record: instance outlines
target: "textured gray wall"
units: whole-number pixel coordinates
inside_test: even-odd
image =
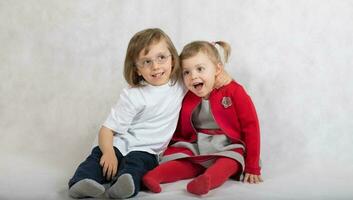
[[[87,154],[101,125],[125,84],[122,74],[122,66],[128,41],[135,32],[150,27],[160,27],[168,33],[179,50],[187,43],[193,40],[224,40],[230,43],[233,49],[230,62],[226,67],[230,74],[247,89],[257,108],[262,130],[262,155],[265,177],[275,177],[289,169],[296,170],[294,165],[312,164],[322,171],[328,165],[353,167],[353,132],[353,80],[353,1],[315,0],[296,0],[248,1],[244,0],[190,1],[185,0],[173,1],[101,1],[70,1],[0,0],[0,158],[0,177],[21,176],[21,172],[31,171],[31,166],[42,165],[52,167],[55,174],[61,172],[65,179],[72,175],[75,168]]]

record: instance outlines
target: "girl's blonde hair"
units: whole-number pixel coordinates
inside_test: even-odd
[[[172,61],[172,70],[170,75],[173,85],[179,77],[180,66],[179,61],[179,57],[176,49],[168,35],[158,28],[149,28],[151,29],[146,29],[136,33],[129,42],[125,59],[124,66],[124,77],[128,84],[132,87],[139,87],[144,86],[143,81],[144,81],[143,77],[138,75],[137,71],[137,67],[136,63],[138,58],[141,51],[144,51],[144,54],[148,54],[151,45],[159,42],[163,40],[166,42],[169,52],[170,50]]]
[[[203,41],[195,41],[190,43],[185,46],[184,47],[180,55],[180,61],[187,59],[196,55],[200,52],[205,53],[215,65],[219,64],[220,63],[223,65],[227,62],[231,52],[231,48],[229,44],[223,41],[218,41],[210,43],[211,42]],[[219,45],[223,50],[224,57],[223,62],[221,56],[219,52],[216,47],[216,45]]]

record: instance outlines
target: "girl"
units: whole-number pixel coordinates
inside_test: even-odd
[[[171,144],[165,152],[162,159],[163,163],[145,175],[143,179],[144,184],[153,192],[157,193],[161,191],[160,183],[166,183],[189,178],[197,177],[187,184],[187,191],[194,194],[201,195],[206,194],[212,189],[220,186],[231,176],[238,178],[245,171],[244,182],[255,183],[262,182],[259,163],[260,157],[260,144],[259,123],[253,103],[241,85],[233,81],[218,89],[214,89],[215,77],[220,73],[223,66],[221,58],[215,46],[216,45],[223,47],[225,63],[230,53],[230,47],[227,43],[220,41],[213,44],[203,41],[196,41],[185,46],[180,56],[182,67],[183,80],[189,91],[184,98],[177,129],[173,136]]]
[[[105,191],[103,184],[111,183],[107,191],[110,198],[128,198],[136,195],[140,190],[142,176],[149,170],[153,169],[158,163],[157,158],[166,148],[176,127],[182,100],[187,90],[178,79],[180,73],[179,58],[176,49],[168,36],[161,29],[146,29],[135,34],[129,42],[124,65],[124,76],[130,87],[123,90],[119,100],[104,123],[99,132],[99,146],[95,147],[85,161],[80,164],[75,173],[69,182],[69,195],[74,198],[95,197],[102,195]],[[223,78],[228,79],[227,74],[223,74]]]

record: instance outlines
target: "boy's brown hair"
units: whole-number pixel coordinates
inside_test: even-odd
[[[137,67],[136,62],[138,58],[141,51],[144,51],[144,54],[148,54],[149,50],[150,50],[150,46],[163,40],[165,41],[171,54],[172,60],[172,68],[170,77],[172,81],[172,84],[175,84],[179,77],[180,70],[179,57],[176,49],[174,45],[168,35],[159,28],[149,28],[151,29],[146,29],[136,33],[131,39],[128,45],[127,51],[124,64],[124,77],[128,84],[132,87],[139,87],[144,86],[143,81],[143,77],[137,74]]]

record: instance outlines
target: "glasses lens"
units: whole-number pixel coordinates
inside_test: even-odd
[[[151,66],[153,61],[151,60],[145,60],[143,63],[143,67],[145,67],[146,68]]]
[[[141,61],[137,63],[137,65],[145,68],[151,67],[153,64],[153,62],[155,62],[159,64],[163,64],[166,63],[166,62],[171,55],[161,55],[157,56],[157,57],[153,59],[149,59],[141,60]]]
[[[157,58],[157,62],[160,64],[164,64],[168,59],[170,55],[162,55]]]

